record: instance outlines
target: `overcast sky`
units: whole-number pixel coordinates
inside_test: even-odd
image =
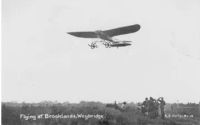
[[[161,96],[168,102],[199,102],[200,100],[200,35],[200,0],[100,0],[2,0],[2,101],[14,101],[37,102],[45,100],[78,102],[82,100],[89,101],[111,102],[115,101],[143,101],[145,97],[151,96],[157,98]],[[132,34],[114,37],[121,40],[129,40],[133,41],[132,46],[121,48],[114,48],[108,49],[100,45],[98,49],[91,50],[88,45],[93,39],[76,38],[65,33],[68,32],[77,31],[104,30],[134,24],[141,24],[141,30]]]

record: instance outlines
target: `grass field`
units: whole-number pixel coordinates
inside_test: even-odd
[[[159,118],[151,119],[143,115],[140,111],[135,103],[128,103],[124,109],[122,110],[111,107],[113,106],[108,107],[104,104],[99,102],[81,102],[76,104],[68,103],[47,102],[35,103],[22,103],[2,102],[2,125],[200,125],[200,121],[199,104],[193,105],[196,110],[192,109],[193,110],[186,110],[183,107],[184,110],[173,108],[173,111],[176,112],[189,114],[194,113],[192,118],[167,118],[163,120]],[[173,113],[168,107],[173,106],[168,104],[166,107],[166,113]]]

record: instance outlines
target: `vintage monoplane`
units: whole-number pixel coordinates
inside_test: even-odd
[[[136,25],[126,26],[122,27],[108,30],[103,30],[105,31],[99,30],[95,31],[81,32],[68,32],[68,34],[78,37],[85,38],[99,38],[102,40],[100,41],[95,41],[90,44],[88,44],[91,48],[92,49],[96,48],[98,47],[96,43],[99,42],[103,43],[103,46],[104,44],[106,48],[115,47],[120,47],[129,46],[131,45],[130,41],[120,40],[122,41],[118,40],[114,40],[112,37],[120,35],[132,33],[136,32],[140,29],[140,25],[138,24],[134,24]]]

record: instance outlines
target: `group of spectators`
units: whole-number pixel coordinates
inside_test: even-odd
[[[158,98],[157,100],[151,97],[148,99],[149,98],[145,98],[145,101],[142,103],[141,108],[141,112],[145,115],[151,118],[156,118],[160,116],[163,120],[165,116],[164,110],[165,102],[163,98],[163,97]]]

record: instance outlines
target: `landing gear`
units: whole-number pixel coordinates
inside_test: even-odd
[[[101,42],[104,46],[105,45],[106,48],[111,48],[113,44],[111,43],[113,42],[103,41],[95,41],[90,44],[87,45],[92,49],[99,47],[97,46],[97,42]]]
[[[96,43],[97,42],[93,42],[90,44],[87,45],[91,47],[91,49],[97,48],[98,47]]]
[[[104,44],[106,48],[110,48],[111,47],[111,43],[109,42],[105,42],[102,44]]]

